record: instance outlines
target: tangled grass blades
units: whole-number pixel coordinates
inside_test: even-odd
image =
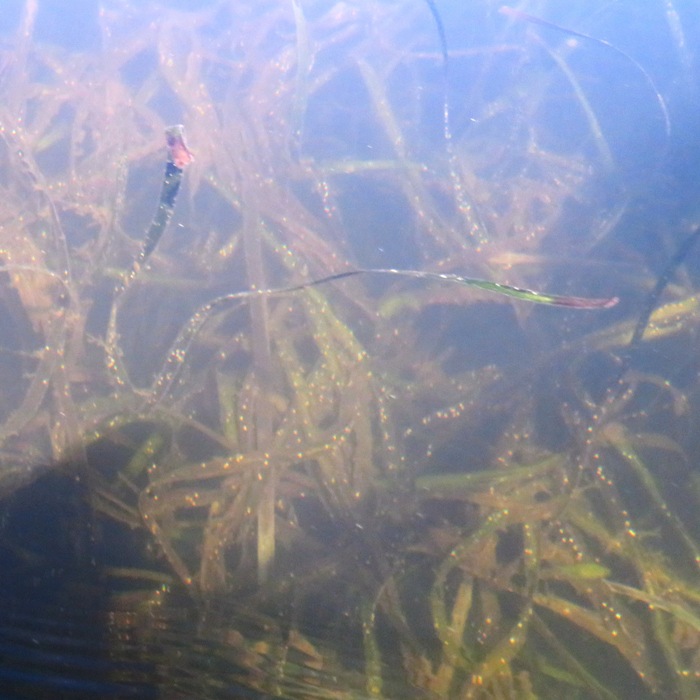
[[[158,668],[185,664],[187,654],[159,642],[156,610],[172,604],[203,636],[212,678],[191,673],[201,683],[227,672],[267,696],[346,698],[697,698],[700,693],[700,618],[697,439],[700,314],[696,270],[697,184],[673,166],[682,111],[694,98],[696,27],[686,8],[672,1],[560,4],[547,0],[502,10],[483,0],[448,7],[432,1],[210,0],[204,3],[108,2],[81,17],[83,49],[76,51],[54,27],[49,2],[26,0],[15,24],[9,8],[0,49],[0,304],[5,332],[0,339],[0,556],[34,575],[48,562],[32,539],[10,538],[13,505],[48,473],[66,473],[84,489],[105,568],[100,574],[116,635],[158,640]],[[218,607],[233,600],[265,623],[251,631]],[[79,518],[68,513],[66,533],[80,530]],[[206,694],[183,686],[162,694]],[[644,45],[630,26],[649,29]],[[186,123],[192,154],[176,121]]]

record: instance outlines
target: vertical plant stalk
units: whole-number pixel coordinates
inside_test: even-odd
[[[451,125],[449,91],[450,70],[449,65],[449,54],[445,29],[440,13],[434,0],[425,0],[434,21],[438,35],[442,60],[443,135],[450,177],[457,208],[466,223],[468,232],[478,252],[488,241],[488,230],[477,208],[466,191],[459,170],[459,163],[455,149]]]
[[[250,306],[252,335],[253,369],[257,382],[258,391],[254,408],[255,423],[254,442],[249,448],[265,453],[272,446],[273,430],[270,400],[271,366],[268,301],[265,296],[259,295],[253,298]],[[258,582],[262,585],[268,581],[274,561],[275,550],[275,467],[272,460],[265,459],[258,474],[259,486],[257,505],[257,550]],[[260,227],[264,225],[255,209],[246,215],[243,227],[243,244],[249,287],[254,290],[265,290],[265,277],[262,246],[260,238]],[[252,201],[249,192],[244,200]]]
[[[297,0],[292,0],[292,6],[296,30],[296,86],[293,104],[291,123],[292,128],[290,134],[292,146],[296,151],[299,159],[301,156],[305,116],[309,93],[309,78],[314,58],[310,42],[308,27],[301,5]]]

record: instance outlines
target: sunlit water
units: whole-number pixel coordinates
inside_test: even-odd
[[[700,694],[698,403],[698,66],[699,18],[692,2],[401,2],[6,0],[0,15],[0,623],[0,698],[677,698],[691,700]],[[173,216],[160,188],[168,157],[183,177]],[[183,124],[189,150],[166,145],[165,128]],[[396,275],[395,270],[427,271],[466,279]],[[143,249],[146,230],[156,231],[154,251]],[[148,228],[156,210],[164,226]]]

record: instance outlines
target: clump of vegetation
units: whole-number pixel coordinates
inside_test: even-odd
[[[37,465],[68,465],[85,486],[96,540],[106,530],[133,545],[125,560],[105,554],[105,574],[115,586],[148,590],[148,604],[183,591],[204,618],[224,599],[242,601],[268,623],[260,637],[241,634],[235,621],[221,638],[250,685],[287,697],[375,697],[534,698],[697,697],[699,680],[698,489],[692,458],[698,371],[687,350],[698,334],[698,302],[683,256],[664,268],[686,231],[659,200],[645,210],[645,233],[656,252],[636,251],[625,232],[643,224],[626,139],[612,119],[648,123],[648,161],[661,162],[671,143],[666,91],[634,57],[594,38],[598,28],[631,8],[605,7],[581,30],[578,15],[538,23],[557,9],[548,1],[502,12],[485,0],[458,11],[464,32],[444,59],[438,8],[422,2],[210,1],[203,9],[169,9],[162,3],[106,2],[93,19],[101,49],[77,53],[41,35],[43,3],[27,0],[17,28],[0,52],[0,187],[2,191],[0,306],[6,320],[0,353],[0,493],[7,502],[42,473]],[[617,309],[584,313],[535,307],[523,300],[437,279],[341,274],[367,268],[427,270],[572,295],[624,299]],[[169,158],[185,174],[173,225],[144,242],[167,155],[162,132],[172,123],[184,123],[191,148]],[[685,75],[694,71],[681,17],[670,2],[658,3],[659,40],[668,43]],[[588,82],[604,64],[642,104],[622,108]],[[336,275],[327,285],[306,283]]]

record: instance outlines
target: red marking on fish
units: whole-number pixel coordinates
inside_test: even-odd
[[[194,156],[187,146],[184,139],[184,127],[180,125],[176,125],[166,129],[166,141],[169,152],[169,158],[174,165],[179,169],[183,169],[194,160]]]

